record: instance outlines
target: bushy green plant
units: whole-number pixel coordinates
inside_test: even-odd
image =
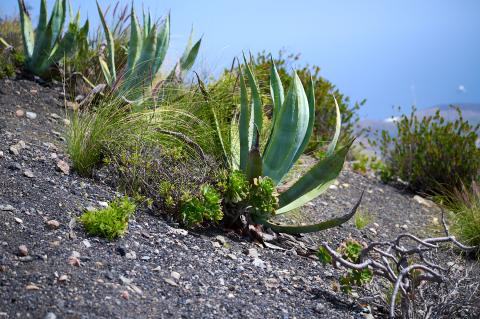
[[[342,117],[341,122],[342,128],[340,140],[346,143],[354,137],[355,127],[359,120],[357,112],[365,102],[365,100],[351,104],[350,99],[340,92],[336,86],[320,75],[321,71],[320,66],[311,66],[307,64],[297,69],[297,74],[304,86],[308,85],[311,76],[314,84],[315,110],[315,121],[317,125],[314,128],[308,145],[305,151],[312,151],[320,147],[326,146],[339,120],[335,105],[338,101],[338,106]],[[278,74],[282,82],[287,87],[291,84],[292,78],[289,77],[290,71],[300,60],[300,54],[290,54],[286,55],[284,51],[280,51],[277,57],[273,59],[277,68]],[[270,57],[264,52],[259,52],[255,59],[254,70],[257,75],[261,93],[265,96],[268,96],[270,89],[269,84]],[[331,94],[335,96],[337,101],[334,100]]]
[[[192,226],[207,221],[219,222],[223,219],[223,214],[221,204],[222,199],[221,199],[220,195],[216,189],[210,185],[202,185],[200,196],[192,196],[189,194],[185,194],[182,199],[180,210],[181,220],[187,226]]]
[[[240,90],[240,110],[238,123],[232,123],[231,135],[238,138],[225,139],[219,129],[217,136],[224,152],[225,164],[230,171],[240,170],[250,184],[250,192],[258,186],[260,204],[251,202],[256,200],[255,196],[247,196],[247,209],[243,209],[245,203],[241,203],[240,208],[233,208],[226,215],[228,225],[239,222],[242,215],[247,214],[246,219],[269,227],[276,231],[292,233],[317,231],[337,226],[345,222],[354,215],[358,203],[350,213],[340,217],[316,224],[303,226],[276,224],[268,220],[273,216],[285,213],[301,206],[321,194],[334,182],[342,167],[351,142],[337,150],[336,146],[340,133],[341,123],[337,121],[336,130],[332,141],[328,146],[326,158],[315,165],[286,191],[278,195],[278,203],[275,190],[307,147],[313,130],[315,106],[314,86],[311,79],[306,93],[296,72],[285,97],[283,85],[274,63],[271,64],[270,86],[272,91],[271,95],[273,108],[270,122],[264,117],[264,108],[259,86],[251,65],[245,60],[245,65],[240,68],[239,78]],[[243,73],[246,76],[251,93],[250,101]],[[267,141],[261,145],[260,140],[263,135]],[[337,115],[339,111],[337,104],[336,108]]]
[[[25,5],[24,0],[18,0],[22,35],[24,48],[24,54],[26,58],[25,65],[25,69],[35,75],[43,75],[54,63],[58,63],[63,58],[71,54],[75,48],[75,44],[80,38],[81,33],[86,36],[88,32],[88,20],[81,29],[79,25],[79,12],[75,18],[71,15],[71,20],[68,26],[67,32],[63,35],[63,29],[66,16],[66,0],[56,0],[51,14],[47,23],[47,11],[46,0],[41,0],[40,13],[37,29],[34,31],[30,17]]]
[[[87,233],[93,236],[103,237],[109,240],[111,240],[124,235],[128,227],[129,218],[134,214],[136,207],[135,203],[131,201],[128,197],[124,197],[112,201],[105,209],[87,211],[82,214],[79,218],[80,221],[84,226]]]
[[[70,124],[66,130],[67,152],[73,163],[73,168],[80,174],[86,176],[90,175],[95,167],[102,163],[105,153],[106,145],[115,140],[122,140],[122,136],[133,129],[139,129],[140,118],[128,115],[128,109],[121,105],[118,100],[114,100],[104,99],[95,110],[88,110],[74,112],[70,119]]]
[[[474,180],[478,180],[480,167],[480,150],[476,145],[480,125],[472,126],[462,116],[461,111],[457,107],[458,117],[455,121],[446,121],[441,115],[439,110],[432,116],[427,116],[421,119],[417,117],[415,108],[409,116],[403,115],[396,123],[398,136],[393,137],[383,130],[380,146],[381,153],[389,173],[407,182],[413,191],[430,194],[450,192],[464,184],[468,186]]]
[[[20,23],[18,19],[13,18],[0,18],[0,78],[8,77],[12,77],[15,75],[15,71],[23,65],[25,58],[20,49],[22,45],[21,32]]]
[[[455,237],[465,244],[471,246],[480,246],[480,188],[477,183],[474,182],[469,188],[462,186],[462,188],[456,190],[446,198],[445,203],[448,209],[452,211],[449,221],[450,226],[450,230]],[[480,250],[476,252],[480,255]]]

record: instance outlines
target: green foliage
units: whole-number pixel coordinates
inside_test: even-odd
[[[227,170],[222,170],[219,175],[219,181],[217,184],[218,189],[221,191],[224,199],[224,202],[228,204],[236,204],[240,203],[248,198],[250,190],[250,185],[244,173],[238,170],[235,170],[229,173]]]
[[[129,100],[136,101],[146,95],[150,95],[152,87],[156,87],[157,83],[154,82],[163,63],[169,46],[170,38],[170,15],[167,16],[161,25],[152,21],[150,14],[143,17],[143,26],[140,25],[133,6],[131,7],[130,22],[130,36],[128,42],[127,62],[124,74],[119,74],[115,60],[118,58],[116,54],[114,33],[111,32],[101,9],[97,1],[98,11],[106,39],[106,60],[100,56],[99,61],[105,80],[110,87],[118,89],[118,93],[125,96]],[[201,43],[201,39],[194,44],[192,40],[193,34],[193,29],[184,53],[167,79],[170,82],[178,77],[182,77],[193,65],[198,53]]]
[[[461,112],[457,107],[458,117],[455,121],[446,121],[441,115],[439,109],[433,116],[429,116],[419,119],[413,110],[409,117],[405,115],[396,123],[398,136],[392,138],[386,131],[382,131],[381,152],[388,170],[392,175],[396,176],[409,183],[412,190],[423,193],[432,194],[450,192],[464,184],[468,186],[474,180],[478,180],[480,165],[480,149],[477,148],[476,143],[478,136],[479,125],[473,126],[463,119]]]
[[[68,27],[67,32],[63,35],[63,29],[66,16],[66,0],[56,0],[51,14],[47,23],[47,8],[45,0],[41,0],[40,15],[38,25],[34,32],[30,17],[25,5],[24,0],[18,0],[20,15],[21,28],[24,48],[24,54],[26,58],[25,67],[27,71],[39,76],[44,75],[51,65],[58,62],[66,56],[69,56],[75,48],[75,44],[81,37],[83,33],[84,38],[88,32],[88,20],[81,29],[79,25],[79,12],[74,19],[72,15]]]
[[[363,229],[371,223],[372,223],[373,219],[373,216],[367,211],[359,211],[354,217],[354,224],[357,229]]]
[[[94,168],[100,164],[104,158],[105,148],[106,144],[114,138],[119,139],[125,133],[134,126],[128,119],[128,114],[124,108],[117,104],[117,101],[112,101],[104,100],[94,112],[88,110],[81,112],[76,112],[72,115],[71,120],[66,132],[67,152],[73,163],[73,167],[80,175],[89,176]]]
[[[317,256],[322,264],[326,265],[327,264],[331,264],[333,260],[333,258],[325,247],[321,246],[320,247],[317,253]]]
[[[353,286],[362,286],[370,282],[373,278],[373,273],[371,269],[367,268],[361,270],[349,269],[346,275],[340,278],[341,289],[345,292],[351,292]],[[353,239],[348,239],[339,247],[338,251],[344,259],[353,263],[360,263],[360,258],[361,252],[364,247],[361,243]]]
[[[339,150],[335,150],[341,127],[340,122],[336,120],[335,135],[326,152],[326,158],[315,165],[286,191],[277,196],[276,189],[305,150],[312,134],[314,125],[315,97],[313,83],[310,79],[306,92],[297,74],[293,73],[293,80],[286,94],[274,63],[270,65],[270,81],[272,105],[272,121],[264,116],[265,107],[256,75],[253,71],[254,65],[249,64],[244,56],[244,65],[239,67],[240,109],[238,123],[233,122],[227,139],[216,124],[217,139],[220,143],[228,171],[240,170],[245,176],[250,186],[246,212],[253,221],[267,226],[277,231],[295,233],[317,231],[336,226],[347,221],[355,212],[356,207],[350,214],[313,225],[301,226],[284,226],[271,223],[267,220],[275,215],[285,213],[301,206],[324,192],[335,180],[343,166],[344,161],[351,142]],[[226,212],[231,224],[239,221],[244,203],[236,207],[231,207],[232,212]],[[335,103],[336,113],[340,117],[338,104]],[[228,195],[236,200],[240,197]],[[262,137],[267,141],[262,143]],[[240,186],[244,181],[238,181]]]
[[[454,191],[446,200],[446,205],[448,209],[452,211],[449,218],[450,230],[455,237],[465,244],[471,246],[480,246],[480,188],[477,183],[472,183],[472,185],[468,188],[464,186],[461,188]],[[480,250],[476,252],[480,256]]]
[[[276,188],[273,180],[268,177],[264,177],[260,176],[260,177],[254,179],[250,187],[248,198],[248,202],[252,207],[252,214],[255,216],[259,216],[259,218],[268,218],[274,216],[275,212],[278,207],[278,195],[276,192]]]
[[[109,204],[106,208],[98,210],[88,211],[84,212],[79,218],[80,221],[84,226],[87,233],[93,236],[97,236],[106,238],[110,240],[123,236],[128,227],[128,219],[134,214],[136,207],[135,203],[131,201],[128,197],[124,197],[115,200]]]
[[[19,49],[22,45],[22,41],[20,27],[20,23],[18,19],[11,19],[7,18],[3,19],[0,18],[0,78],[15,76],[15,71],[22,66],[25,61],[25,57]]]
[[[345,96],[330,82],[320,75],[321,68],[317,66],[311,66],[307,64],[297,69],[296,72],[304,86],[307,86],[311,76],[314,84],[315,110],[315,126],[308,145],[305,150],[308,152],[327,145],[328,141],[331,139],[336,126],[337,116],[335,109],[335,102],[331,95],[332,94],[336,97],[342,117],[342,129],[340,139],[344,145],[354,137],[355,126],[359,120],[357,112],[365,102],[365,100],[351,106],[349,98]],[[261,52],[256,56],[254,70],[257,75],[261,93],[265,100],[270,91],[269,82],[270,57],[265,52]],[[287,87],[291,84],[290,71],[300,59],[300,54],[293,54],[285,55],[285,52],[280,51],[278,56],[273,60],[276,66],[281,82]]]
[[[184,194],[180,208],[181,220],[188,227],[208,221],[218,222],[222,220],[223,216],[221,205],[221,198],[219,193],[211,185],[202,185],[200,196],[192,196],[189,194]]]
[[[357,160],[358,161],[353,162],[352,166],[353,170],[360,172],[365,174],[367,172],[368,162],[369,159],[368,156],[362,154]]]

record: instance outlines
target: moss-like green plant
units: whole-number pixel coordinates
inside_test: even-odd
[[[93,236],[97,236],[106,238],[110,240],[123,236],[127,229],[129,218],[135,213],[136,205],[127,197],[122,197],[124,198],[114,200],[113,202],[109,203],[108,207],[103,209],[84,212],[79,218],[80,221],[84,226],[87,233]]]
[[[221,198],[219,193],[215,189],[215,188],[209,185],[203,185],[201,188],[201,192],[200,196],[192,196],[189,194],[185,194],[182,199],[180,210],[181,220],[188,227],[207,221],[219,222],[223,218],[223,214],[221,206]]]

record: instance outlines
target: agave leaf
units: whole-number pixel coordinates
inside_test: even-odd
[[[336,227],[346,222],[352,218],[355,214],[360,204],[364,194],[364,191],[356,203],[350,210],[347,214],[318,223],[310,225],[281,225],[270,222],[266,220],[261,220],[255,221],[272,229],[274,231],[278,232],[291,234],[308,233],[320,231],[331,228]]]
[[[45,37],[45,33],[47,28],[47,7],[46,0],[42,0],[40,6],[40,12],[39,19],[36,30],[35,31],[35,42],[37,45],[42,42],[43,38]]]
[[[291,167],[296,154],[303,142],[308,129],[309,121],[309,109],[308,100],[299,77],[295,72],[294,77],[283,106],[280,110],[276,119],[268,146],[264,152],[263,160],[265,176],[269,177],[277,184],[279,183]]]
[[[48,44],[51,48],[60,36],[63,30],[66,14],[66,0],[56,0],[49,23],[51,26],[52,33],[51,36],[51,42]]]
[[[29,58],[31,58],[33,54],[35,44],[34,33],[32,23],[24,2],[24,0],[18,0],[20,15],[21,29],[24,48],[25,55]]]
[[[66,56],[70,55],[74,48],[75,48],[75,44],[77,39],[78,31],[78,25],[74,23],[70,23],[68,30],[65,34],[63,38],[57,43],[51,53],[51,55],[45,63],[50,64],[49,61],[57,61]]]
[[[114,80],[111,75],[106,61],[103,58],[99,57],[99,60],[100,64],[104,77],[106,81],[109,86],[112,86]]]
[[[152,68],[153,64],[156,47],[156,27],[155,24],[149,32],[148,37],[144,41],[141,50],[141,54],[137,62],[136,66],[132,75],[126,79],[128,87],[132,87],[137,86],[138,83],[151,83],[151,80],[154,76]]]
[[[182,58],[180,61],[180,68],[182,76],[189,70],[190,70],[194,63],[198,54],[202,39],[201,37],[193,46],[191,49],[185,51],[184,55],[185,59]]]
[[[325,154],[329,155],[333,154],[333,153],[335,149],[340,135],[341,125],[341,115],[339,106],[336,99],[334,95],[332,94],[334,100],[336,111],[336,126],[334,136],[327,149],[327,153]]]
[[[110,85],[114,82],[115,82],[117,77],[116,78],[115,60],[114,41],[113,36],[107,24],[103,13],[97,0],[97,7],[98,11],[104,31],[107,43],[107,51],[108,55],[107,64],[109,72],[108,72],[110,76],[110,81],[107,80],[107,83],[110,82],[109,86]],[[102,67],[102,71],[104,69],[103,65]],[[105,74],[107,73],[103,72],[105,76]]]
[[[301,206],[306,203],[315,198],[325,191],[335,180],[343,167],[346,155],[353,141],[330,156],[324,159],[315,165],[286,191],[279,195],[279,208],[276,212],[276,214],[282,214]]]
[[[160,28],[157,39],[157,45],[155,55],[155,59],[153,67],[153,72],[156,74],[159,70],[164,60],[169,46],[170,34],[170,14],[168,14],[165,20]]]
[[[257,130],[261,133],[263,126],[263,109],[257,81],[244,55],[243,56],[245,64],[245,69],[251,92],[253,103],[253,111],[250,116],[253,118],[253,122]]]
[[[315,116],[315,105],[314,84],[311,76],[309,80],[309,85],[307,89],[307,95],[309,110],[309,118],[307,131],[305,135],[304,139],[295,156],[293,160],[289,169],[293,166],[303,153],[309,142],[313,131]]]
[[[241,68],[239,72],[240,90],[240,116],[239,120],[240,156],[240,168],[244,173],[246,170],[248,157],[250,145],[249,136],[249,127],[250,117],[248,103],[248,98],[246,86]]]
[[[127,70],[127,74],[134,72],[135,66],[140,56],[142,46],[143,42],[142,34],[137,17],[135,13],[134,6],[132,5],[130,18],[131,22],[130,27],[130,36],[128,52]]]
[[[270,87],[270,91],[273,102],[273,110],[272,115],[271,128],[273,128],[275,123],[276,118],[279,111],[284,102],[284,91],[282,83],[279,75],[273,60],[271,57]],[[272,133],[274,129],[270,129],[270,132],[265,148],[266,149],[270,143]]]
[[[254,137],[252,142],[252,146],[250,150],[247,164],[246,175],[247,179],[251,182],[253,182],[254,178],[259,178],[257,177],[263,176],[263,166],[259,146],[259,130],[255,127]]]
[[[273,108],[272,123],[274,123],[277,115],[282,106],[284,102],[284,89],[281,80],[274,62],[272,57],[271,59],[271,63],[270,86],[270,90],[273,102]]]

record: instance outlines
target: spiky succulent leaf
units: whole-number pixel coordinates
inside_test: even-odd
[[[74,48],[76,43],[79,32],[77,23],[73,22],[74,23],[70,23],[67,31],[60,41],[57,42],[53,50],[52,49],[51,55],[45,63],[50,64],[50,61],[57,61],[66,56],[70,55]]]
[[[309,84],[307,90],[307,95],[309,110],[309,119],[307,131],[305,135],[304,139],[295,156],[291,164],[291,168],[301,156],[305,150],[310,140],[313,130],[315,118],[315,103],[314,84],[312,79],[310,76]]]
[[[185,51],[185,52],[180,61],[180,67],[181,73],[182,75],[188,71],[189,70],[190,70],[194,63],[198,54],[202,39],[200,38],[193,46],[191,49]]]
[[[270,89],[271,95],[273,102],[273,108],[272,123],[274,123],[277,115],[282,106],[284,102],[284,89],[282,84],[281,79],[274,63],[273,59],[271,59],[271,63],[270,84]]]
[[[131,21],[130,26],[130,36],[128,52],[127,71],[127,78],[129,73],[133,72],[134,69],[137,62],[140,57],[143,41],[143,37],[136,14],[135,13],[134,7],[132,4],[130,20]]]
[[[110,77],[110,81],[107,80],[107,83],[110,82],[109,85],[116,81],[115,55],[114,45],[114,41],[113,36],[106,22],[105,17],[97,0],[97,7],[100,18],[104,31],[107,43],[107,61],[108,73]],[[103,71],[105,66],[102,66]],[[107,73],[104,70],[104,75]],[[100,61],[101,65],[103,63]]]
[[[156,74],[159,70],[164,60],[169,46],[170,36],[170,14],[168,14],[165,20],[161,26],[159,32],[158,32],[156,52],[155,53],[155,59],[153,67],[153,72]]]
[[[334,95],[332,93],[332,96],[334,100],[336,111],[336,126],[334,136],[332,140],[327,149],[327,155],[332,155],[336,147],[340,135],[341,127],[341,115],[339,106],[336,99]]]
[[[99,60],[102,71],[105,79],[108,85],[111,86],[113,85],[114,79],[113,79],[111,74],[110,73],[109,68],[106,61],[101,57],[99,57]]]
[[[244,55],[243,56],[245,64],[245,70],[251,91],[252,99],[253,111],[250,116],[257,130],[261,133],[263,126],[263,109],[262,104],[259,87],[256,79]]]
[[[41,42],[45,36],[45,34],[47,27],[47,7],[46,0],[42,0],[40,6],[40,13],[38,22],[37,27],[35,31],[35,42],[36,44],[41,43]]]
[[[56,0],[49,23],[51,26],[52,32],[51,37],[51,41],[49,44],[51,48],[57,40],[61,35],[63,28],[66,16],[66,0]]]
[[[279,196],[279,203],[280,207],[275,214],[282,214],[301,206],[306,203],[315,198],[325,191],[335,180],[338,176],[342,168],[348,151],[352,142],[340,149],[336,152],[321,161],[314,166],[288,189]]]
[[[249,136],[249,129],[250,117],[248,103],[248,97],[247,90],[242,71],[240,70],[239,74],[240,88],[240,116],[239,120],[240,156],[240,170],[245,172],[246,170],[250,145]]]
[[[310,225],[280,225],[269,221],[264,219],[259,219],[255,221],[268,227],[277,232],[293,234],[308,233],[320,231],[339,226],[344,223],[351,219],[355,214],[360,204],[363,197],[363,191],[361,195],[356,203],[347,214],[318,223]]]
[[[308,129],[309,121],[309,103],[302,84],[296,72],[283,105],[280,110],[274,125],[270,140],[264,153],[263,158],[264,174],[269,177],[277,184],[279,183],[292,166],[294,158],[302,144]]]
[[[25,54],[27,58],[31,58],[33,54],[35,44],[35,40],[33,28],[31,20],[25,4],[23,0],[18,0],[20,15],[21,30]]]
[[[263,166],[259,146],[259,131],[255,127],[255,131],[253,139],[252,146],[250,150],[247,164],[246,173],[247,178],[251,183],[256,178],[263,176]]]

